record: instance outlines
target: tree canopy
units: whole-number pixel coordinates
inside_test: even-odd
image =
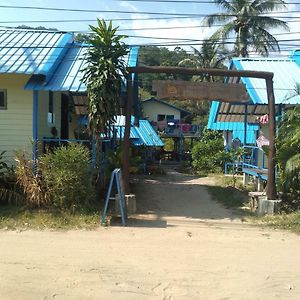
[[[216,40],[209,39],[205,39],[200,49],[199,50],[192,46],[193,53],[183,60],[179,62],[179,66],[198,68],[225,68],[224,62],[230,57],[230,53],[228,49],[224,45],[220,45]],[[205,81],[210,82],[218,80],[217,78],[207,74],[199,76],[193,76],[193,81]],[[223,81],[223,78],[220,80]]]
[[[265,56],[269,55],[269,51],[281,51],[277,39],[269,32],[273,29],[278,29],[289,30],[287,23],[281,20],[265,15],[266,14],[286,7],[284,0],[213,0],[224,12],[216,14],[211,14],[204,19],[204,23],[209,26],[220,24],[225,24],[213,34],[212,38],[217,40],[224,41],[232,35],[236,36],[235,45],[235,54],[238,56],[245,57],[249,56],[250,49],[261,55]]]

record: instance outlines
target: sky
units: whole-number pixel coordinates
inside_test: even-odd
[[[0,1],[0,26],[15,27],[22,24],[35,27],[40,26],[55,28],[64,31],[68,31],[85,32],[89,30],[89,25],[96,25],[96,18],[109,20],[113,19],[114,26],[119,26],[119,33],[128,35],[126,42],[131,45],[140,45],[151,44],[160,45],[191,43],[199,44],[205,38],[209,37],[217,28],[200,27],[203,15],[219,12],[218,8],[212,1],[202,0],[197,0],[212,3],[192,3],[193,0],[186,0],[186,3],[175,3],[176,0],[170,3],[141,1],[103,0],[34,0],[28,1],[18,0]],[[300,0],[288,0],[287,8],[284,12],[274,13],[273,16],[284,17],[289,17],[283,20],[289,21],[290,29],[290,33],[284,33],[277,30],[272,32],[281,43],[283,51],[282,54],[285,54],[292,49],[300,48]],[[61,11],[41,10],[18,8],[8,8],[3,6],[29,6],[33,7],[88,10],[93,10],[94,12],[71,11],[65,10]],[[199,16],[188,17],[183,14],[199,14]],[[67,22],[67,20],[80,20],[77,22]],[[288,43],[284,40],[296,40]],[[151,18],[151,20],[142,20],[140,19]],[[163,13],[167,15],[159,15],[156,13]]]

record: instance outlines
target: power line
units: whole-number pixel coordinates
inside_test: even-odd
[[[123,2],[140,2],[163,3],[171,3],[173,4],[178,3],[182,4],[183,3],[202,4],[217,4],[213,1],[199,0],[114,0],[112,1]],[[285,5],[295,5],[300,4],[300,2],[285,2]],[[274,2],[274,4],[283,4],[280,2]],[[229,2],[230,4],[230,1]]]
[[[153,15],[174,16],[192,16],[203,17],[208,16],[208,14],[204,14],[184,13],[164,13],[160,12],[138,11],[134,11],[112,10],[104,10],[88,9],[84,9],[62,8],[46,7],[32,6],[20,6],[4,5],[0,5],[0,8],[19,9],[43,10],[52,11],[65,11],[72,12],[99,13],[110,13],[131,14],[140,14]],[[274,14],[274,12],[270,12],[269,13],[265,13],[262,15]],[[233,14],[225,14],[228,16],[236,16]],[[293,11],[289,13],[293,13],[298,12],[300,11]],[[285,12],[275,12],[278,13],[287,13]],[[278,17],[276,16],[271,16],[274,17]],[[288,17],[283,17],[286,18]]]

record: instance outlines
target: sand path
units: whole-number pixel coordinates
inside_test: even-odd
[[[145,178],[135,182],[135,189],[137,194],[139,214],[135,215],[127,228],[115,226],[100,228],[95,231],[44,232],[32,231],[17,232],[5,231],[0,232],[0,299],[156,299],[300,299],[300,237],[290,233],[260,228],[244,224],[230,212],[211,200],[203,184],[208,184],[205,179],[197,179],[172,172],[168,177],[161,180],[150,180]]]

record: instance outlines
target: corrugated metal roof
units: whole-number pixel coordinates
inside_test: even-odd
[[[57,66],[57,61],[64,56],[69,44],[73,41],[73,35],[69,33],[31,30],[0,30],[0,73],[34,74],[44,75],[46,77],[52,74],[53,70],[55,70]]]
[[[232,61],[231,68],[235,67],[238,70],[245,70],[266,71],[273,72],[274,76],[273,80],[275,100],[276,104],[285,104],[287,106],[300,103],[300,96],[295,93],[296,82],[299,82],[300,74],[300,68],[294,58],[281,59],[283,58],[234,58]],[[243,105],[223,103],[215,101],[213,101],[211,106],[208,123],[208,128],[216,130],[234,130],[235,126],[234,123],[239,124],[239,127],[243,128],[245,106]],[[266,84],[264,79],[248,78],[242,78],[242,82],[246,85],[247,90],[251,98],[253,105],[248,105],[248,113],[247,122],[256,123],[256,117],[268,113],[267,100]],[[298,55],[295,51],[294,55]],[[248,136],[252,136],[250,132]]]
[[[236,115],[231,116],[230,121],[217,121],[217,119],[219,108],[223,103],[217,102],[218,101],[213,101],[211,106],[208,123],[207,128],[211,130],[221,130],[219,131],[227,130],[232,131],[232,139],[238,138],[243,144],[244,140],[244,136],[245,132],[244,123],[240,119],[244,120],[244,115],[238,116],[234,116]],[[247,144],[255,144],[256,138],[256,133],[259,128],[259,124],[247,124],[246,135],[246,140]],[[237,121],[234,121],[236,117]]]
[[[135,127],[136,130],[140,136],[141,140],[143,141],[143,145],[147,146],[151,146],[160,147],[164,146],[164,144],[154,129],[151,125],[148,120],[140,120],[139,123],[139,127]]]
[[[274,73],[273,83],[274,87],[275,103],[277,104],[281,103],[286,104],[300,104],[300,96],[295,94],[296,83],[299,82],[300,74],[300,69],[295,60],[294,59],[270,58],[259,58],[255,59],[251,58],[235,58],[231,61],[237,70],[244,70],[265,71]],[[245,85],[253,103],[264,104],[268,103],[267,99],[266,84],[264,79],[250,78],[242,78],[242,81]]]
[[[73,43],[69,48],[64,57],[60,59],[60,63],[58,67],[55,72],[50,79],[46,84],[41,78],[33,76],[26,85],[24,89],[31,90],[38,90],[59,91],[82,92],[86,92],[86,87],[82,80],[84,74],[83,70],[86,65],[86,61],[85,59],[88,52],[89,46],[85,44],[81,44]]]
[[[134,123],[134,118],[132,115],[131,120],[131,125],[130,138],[135,146],[161,147],[165,145],[151,125],[148,120],[139,120],[139,126],[135,126]],[[114,124],[115,130],[116,128],[117,138],[121,140],[124,136],[125,128],[125,116],[117,116],[116,121]]]
[[[69,48],[65,56],[61,60],[59,66],[50,80],[45,84],[41,79],[36,77],[32,77],[26,85],[24,89],[35,90],[65,91],[76,92],[86,92],[86,87],[82,80],[84,73],[84,69],[86,65],[86,58],[90,45],[84,44],[73,43]],[[137,62],[138,52],[138,48],[136,47],[131,48],[129,54],[123,59],[127,62],[128,66],[135,66]]]

